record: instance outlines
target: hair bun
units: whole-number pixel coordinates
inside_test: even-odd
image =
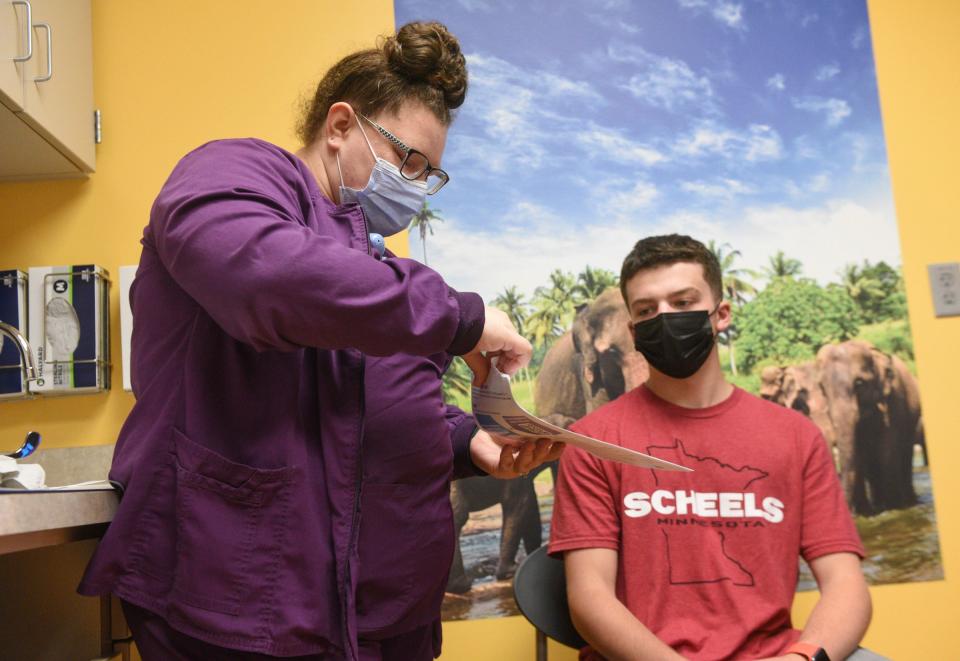
[[[413,83],[423,83],[442,91],[447,108],[456,108],[463,104],[467,87],[466,63],[458,41],[443,24],[436,22],[413,22],[403,25],[394,37],[389,37],[384,42],[382,48],[388,67],[398,75]]]

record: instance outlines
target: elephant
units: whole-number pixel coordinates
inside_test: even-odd
[[[535,404],[538,415],[557,424],[562,420],[568,424],[646,381],[650,371],[646,361],[635,349],[629,326],[629,315],[618,288],[610,288],[598,296],[595,300],[579,309],[574,319],[571,331],[561,337],[547,352],[535,389]]]
[[[575,349],[571,331],[566,331],[552,346],[545,355],[536,383],[534,401],[537,414],[552,424],[565,428],[586,414],[586,407],[580,385],[580,371],[581,356]]]
[[[783,367],[771,366],[764,368],[761,373],[760,397],[800,412],[812,420],[821,431],[831,452],[836,452],[836,433],[829,412],[825,393],[820,382],[820,376],[815,362],[811,361],[802,364]]]
[[[454,517],[454,526],[457,540],[453,562],[447,584],[447,592],[464,593],[471,589],[472,580],[466,573],[460,546],[460,534],[471,512],[479,511],[499,503],[502,511],[499,558],[495,574],[497,579],[502,580],[512,577],[517,567],[516,556],[522,539],[527,556],[542,545],[542,531],[539,508],[533,482],[534,473],[511,480],[502,480],[491,477],[474,477],[453,481],[451,489],[451,501]]]
[[[881,351],[864,341],[852,340],[841,343],[824,345],[818,352],[816,362],[831,421],[835,430],[842,480],[848,503],[856,513],[871,515],[892,509],[909,507],[917,502],[913,485],[912,468],[914,445],[924,442],[918,387],[915,379],[901,359]]]
[[[891,499],[916,504],[916,495],[913,488],[913,456],[914,446],[920,446],[926,463],[926,447],[921,410],[919,387],[915,378],[905,363],[897,356],[883,352],[874,347],[873,351],[884,374],[883,395],[886,407],[883,411],[885,421],[892,424],[900,420],[908,431],[906,435],[906,446],[902,456],[891,456],[886,461],[898,471],[898,484],[908,485],[910,489],[904,489],[899,493],[891,494]]]

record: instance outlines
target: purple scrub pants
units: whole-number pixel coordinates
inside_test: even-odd
[[[162,617],[122,600],[122,609],[143,661],[272,661],[279,658],[257,653],[240,651],[216,646],[183,634],[170,627]],[[360,640],[360,661],[431,661],[434,657],[434,635],[439,636],[439,623],[434,623],[388,639],[375,641]],[[317,655],[286,657],[291,661],[339,661],[341,656],[321,653]]]

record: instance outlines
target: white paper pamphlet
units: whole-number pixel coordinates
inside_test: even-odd
[[[573,432],[551,424],[529,413],[516,403],[513,397],[509,378],[492,366],[485,384],[472,387],[472,407],[474,416],[481,428],[492,434],[522,439],[547,438],[578,447],[600,458],[643,468],[692,472],[691,469],[632,450]]]

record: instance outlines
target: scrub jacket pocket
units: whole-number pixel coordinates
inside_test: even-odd
[[[177,567],[174,580],[174,592],[181,602],[206,610],[233,615],[237,614],[244,599],[258,598],[273,587],[263,583],[272,572],[264,571],[279,562],[281,541],[274,534],[273,517],[284,517],[287,505],[285,496],[292,476],[292,468],[259,469],[234,462],[192,441],[174,428],[177,482],[176,505],[177,529]],[[204,586],[219,586],[218,594],[204,590]]]

